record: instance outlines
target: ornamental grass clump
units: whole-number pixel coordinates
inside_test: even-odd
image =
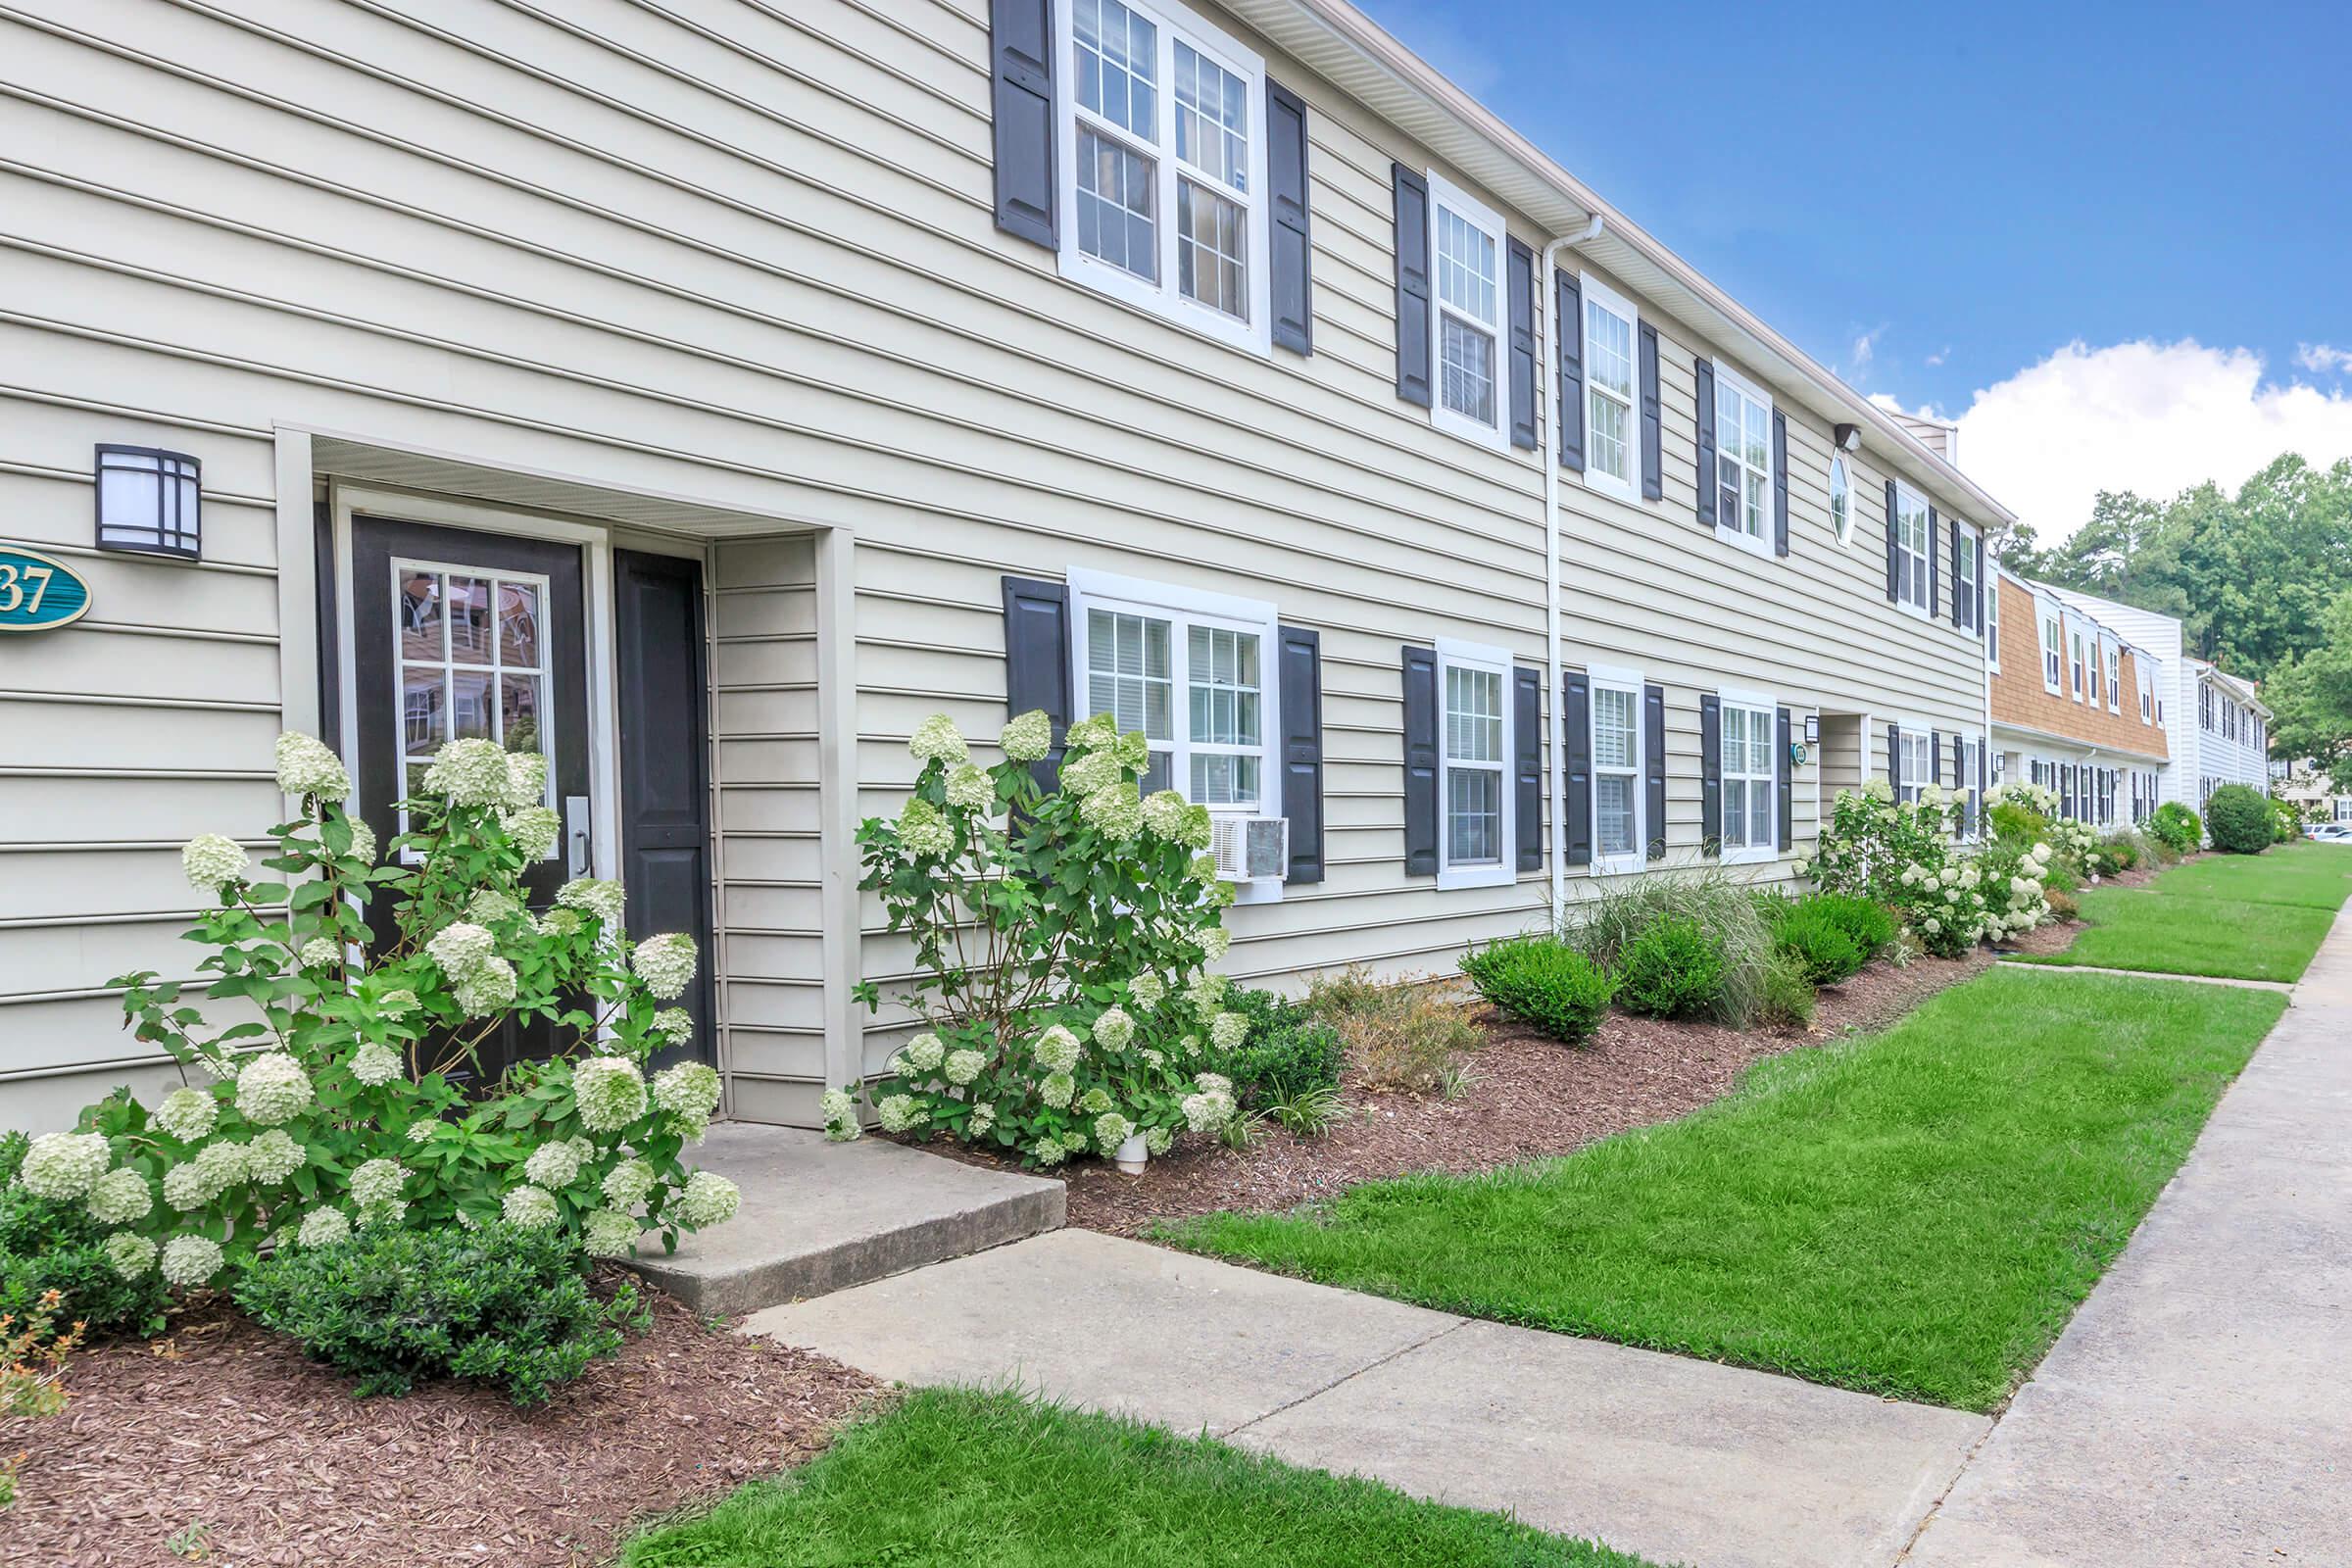
[[[1591,1037],[1606,1015],[1616,990],[1616,977],[1562,940],[1546,934],[1530,934],[1495,942],[1465,955],[1460,966],[1482,997],[1504,1013],[1567,1044],[1579,1044]]]
[[[1592,961],[1619,974],[1619,1004],[1640,1011],[1623,998],[1625,949],[1661,922],[1678,921],[1693,924],[1709,935],[1720,961],[1714,968],[1714,999],[1700,1010],[1731,1027],[1743,1027],[1755,1019],[1764,998],[1765,970],[1772,954],[1771,934],[1751,888],[1714,865],[1657,871],[1605,882],[1597,896],[1576,909],[1567,938]]]
[[[1171,791],[1141,792],[1151,756],[1142,733],[1121,734],[1107,715],[1071,725],[1054,788],[1041,787],[1033,769],[1054,744],[1048,715],[1036,710],[1014,717],[1000,733],[1001,761],[983,768],[947,715],[925,719],[908,743],[919,769],[911,795],[896,816],[868,818],[859,828],[864,888],[878,896],[893,931],[910,939],[915,972],[896,1000],[911,1015],[916,1031],[890,1056],[888,1075],[869,1090],[883,1131],[920,1139],[944,1137],[1014,1153],[1031,1165],[1054,1166],[1075,1155],[1107,1155],[1132,1137],[1161,1154],[1181,1132],[1218,1134],[1237,1111],[1232,1082],[1217,1064],[1244,1047],[1251,1019],[1227,1005],[1225,980],[1208,972],[1229,948],[1220,917],[1232,892],[1215,877],[1208,813]],[[858,1131],[854,1098],[837,1088],[824,1102],[828,1136],[846,1140]],[[869,980],[857,993],[875,1011],[883,1004],[880,985]]]
[[[468,739],[444,746],[405,808],[412,829],[384,849],[343,808],[351,783],[335,756],[312,738],[289,734],[278,743],[279,787],[302,800],[301,815],[269,831],[276,851],[255,864],[234,841],[209,834],[187,845],[182,866],[213,904],[187,935],[206,950],[204,998],[235,1005],[241,1021],[212,1028],[184,985],[145,972],[120,977],[127,1027],[177,1060],[184,1081],[150,1107],[124,1088],[83,1110],[74,1130],[33,1140],[6,1194],[75,1206],[103,1233],[96,1242],[119,1278],[143,1290],[233,1284],[266,1248],[292,1252],[390,1231],[469,1229],[508,1215],[572,1249],[623,1254],[648,1231],[664,1241],[732,1212],[732,1189],[680,1163],[719,1102],[716,1073],[697,1062],[647,1072],[651,1055],[677,1039],[675,1010],[661,1006],[691,980],[697,956],[687,937],[628,938],[618,884],[582,879],[566,885],[547,911],[531,910],[522,878],[555,845],[542,758]],[[500,1029],[529,1020],[560,1042],[552,1058],[522,1062],[485,1084],[480,1050]],[[622,1205],[606,1191],[606,1176],[624,1161],[651,1173]],[[384,940],[367,922],[371,902],[389,906]]]
[[[1442,989],[1413,976],[1383,982],[1361,967],[1352,966],[1337,976],[1317,977],[1310,985],[1307,1006],[1337,1030],[1347,1054],[1357,1062],[1364,1083],[1371,1088],[1414,1094],[1433,1094],[1461,1079],[1468,1058],[1483,1045],[1483,1036],[1463,1005]]]

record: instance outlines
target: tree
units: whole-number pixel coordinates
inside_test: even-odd
[[[2339,592],[2323,617],[2326,642],[2278,667],[2264,694],[2275,714],[2270,738],[2275,755],[2290,760],[2312,758],[2317,770],[2329,773],[2334,791],[2352,794],[2352,589]]]

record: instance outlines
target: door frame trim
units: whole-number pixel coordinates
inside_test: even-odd
[[[592,874],[608,879],[619,874],[619,823],[613,567],[611,527],[520,510],[354,483],[329,477],[328,494],[333,539],[341,722],[340,749],[344,758],[358,758],[358,661],[356,655],[353,521],[359,515],[578,545],[582,549],[590,773],[592,796]],[[357,813],[356,794],[347,807]]]

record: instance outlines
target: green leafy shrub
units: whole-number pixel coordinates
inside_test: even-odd
[[[2268,802],[2272,817],[2274,843],[2289,843],[2298,840],[2303,829],[2303,816],[2292,803],[2272,796]]]
[[[2160,804],[2148,822],[2148,830],[2152,836],[2182,856],[2195,853],[2203,841],[2204,825],[2198,813],[2180,802],[2167,802]]]
[[[1765,1022],[1784,1027],[1803,1027],[1811,1022],[1817,1004],[1815,988],[1807,977],[1802,961],[1791,952],[1781,950],[1776,952],[1766,970],[1764,1004],[1760,1015]]]
[[[1898,802],[1884,779],[1874,779],[1862,790],[1840,790],[1819,838],[1815,856],[1797,865],[1822,891],[1865,899],[1892,910],[1916,948],[1945,958],[1960,956],[1984,939],[2030,927],[2039,919],[2039,903],[2015,904],[2007,879],[1987,876],[1977,854],[1964,853],[1952,842],[1962,806],[1937,785],[1924,785],[1915,803]],[[2012,823],[2029,824],[2043,807],[2046,792],[2022,786],[2013,797],[2006,789],[1991,792],[1986,799],[1996,829],[2007,806]],[[2053,851],[2037,842],[2032,850],[2046,858]]]
[[[0,1136],[0,1313],[22,1323],[30,1321],[47,1292],[56,1291],[63,1301],[56,1313],[63,1321],[82,1323],[90,1339],[121,1331],[147,1336],[162,1330],[169,1290],[151,1269],[126,1278],[104,1248],[111,1228],[91,1216],[85,1203],[58,1201],[36,1196],[12,1184],[30,1143],[24,1133]]]
[[[1866,962],[1884,953],[1894,940],[1896,929],[1894,919],[1885,906],[1867,897],[1823,893],[1808,896],[1800,906],[1844,932]]]
[[[1239,1048],[1215,1056],[1213,1069],[1231,1079],[1237,1102],[1246,1109],[1271,1108],[1298,1102],[1317,1091],[1337,1091],[1346,1054],[1338,1031],[1303,1003],[1264,990],[1237,989],[1227,993],[1227,1006],[1250,1020],[1248,1036]]]
[[[1311,982],[1307,1005],[1339,1031],[1345,1050],[1359,1065],[1365,1084],[1421,1095],[1439,1090],[1463,1070],[1463,1060],[1481,1046],[1483,1037],[1462,1006],[1435,987],[1412,979],[1382,983],[1353,965],[1338,977],[1319,977]]]
[[[2216,850],[2228,854],[2252,855],[2262,853],[2274,842],[2268,798],[2243,784],[2226,784],[2215,790],[2206,806],[2206,827]]]
[[[257,1261],[235,1286],[235,1298],[258,1322],[297,1340],[311,1356],[358,1378],[357,1395],[405,1394],[420,1381],[445,1377],[477,1381],[504,1389],[518,1406],[544,1402],[558,1386],[578,1378],[591,1361],[617,1353],[625,1330],[643,1333],[652,1322],[633,1280],[621,1281],[608,1301],[591,1293],[581,1253],[561,1232],[491,1223],[474,1230],[383,1230],[330,1246],[295,1250]]]
[[[1776,956],[1798,973],[1809,988],[1838,984],[1859,970],[1867,959],[1863,950],[1837,917],[1809,904],[1797,904],[1780,919],[1774,930]]]
[[[1482,997],[1505,1013],[1562,1042],[1577,1044],[1591,1037],[1606,1014],[1616,987],[1613,975],[1565,942],[1549,935],[1528,935],[1499,941],[1466,955],[1460,965]]]
[[[1721,1000],[1726,962],[1722,942],[1694,919],[1680,914],[1655,921],[1624,945],[1619,954],[1617,1001],[1629,1010],[1666,1018],[1688,1017],[1715,1012]],[[1759,987],[1770,962],[1768,957],[1759,974]]]
[[[2111,835],[2100,842],[2097,851],[2102,875],[2111,875],[2134,869],[2142,862],[2142,848],[2137,834],[2128,829]]]
[[[1713,934],[1720,954],[1720,975],[1712,1015],[1725,1024],[1740,1028],[1753,1020],[1762,1004],[1765,967],[1772,953],[1771,934],[1753,889],[1715,866],[1655,872],[1605,881],[1598,895],[1581,906],[1568,939],[1598,966],[1623,974],[1623,951],[1658,922],[1686,920]]]

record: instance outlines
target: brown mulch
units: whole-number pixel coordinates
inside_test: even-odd
[[[306,1360],[295,1346],[215,1300],[192,1306],[156,1345],[125,1343],[75,1356],[68,1368],[69,1407],[55,1418],[0,1420],[0,1454],[26,1451],[16,1507],[0,1515],[0,1561],[12,1568],[139,1568],[182,1562],[166,1541],[193,1528],[204,1550],[195,1560],[226,1564],[369,1568],[474,1563],[515,1568],[606,1562],[639,1517],[661,1513],[814,1456],[840,1422],[881,1396],[873,1379],[812,1353],[704,1326],[675,1299],[649,1288],[655,1327],[536,1410],[519,1412],[498,1392],[455,1383],[427,1384],[404,1398],[352,1399],[349,1377]]]
[[[1589,1043],[1570,1048],[1481,1007],[1487,1044],[1468,1059],[1468,1088],[1456,1099],[1379,1092],[1364,1085],[1352,1062],[1343,1080],[1344,1114],[1323,1135],[1300,1139],[1268,1122],[1261,1141],[1246,1152],[1194,1139],[1131,1178],[1102,1161],[1065,1168],[1069,1225],[1133,1236],[1158,1223],[1219,1210],[1272,1213],[1322,1200],[1357,1183],[1419,1171],[1473,1172],[1566,1152],[1614,1133],[1678,1118],[1727,1094],[1752,1062],[1808,1044],[1887,1026],[1935,993],[1988,968],[1994,956],[1982,949],[1962,960],[1920,957],[1902,967],[1878,962],[1842,985],[1821,990],[1811,1028],[1736,1030],[1708,1023],[1669,1022],[1613,1012]],[[926,1149],[985,1165],[1005,1163],[989,1154],[936,1142]]]

